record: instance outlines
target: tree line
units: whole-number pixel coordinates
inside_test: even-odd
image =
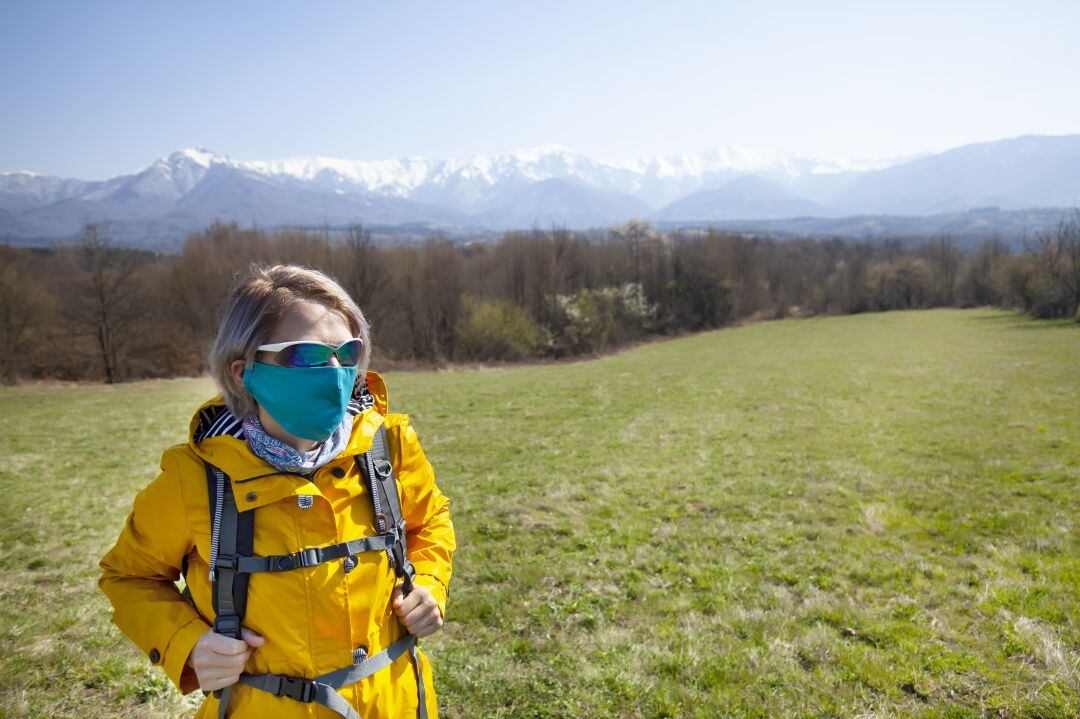
[[[382,361],[510,361],[590,355],[646,337],[722,327],[742,320],[952,306],[1014,307],[1037,318],[1077,318],[1080,307],[1080,214],[1079,210],[1015,250],[993,235],[969,248],[944,235],[915,244],[898,240],[854,241],[833,238],[775,239],[722,231],[658,231],[646,221],[633,221],[606,231],[582,233],[559,228],[506,232],[497,242],[464,242],[433,238],[419,243],[378,243],[364,225],[354,225],[340,238],[325,230],[263,230],[219,222],[187,237],[181,253],[174,255],[121,248],[110,243],[107,226],[87,223],[78,242],[31,249],[0,245],[0,379],[7,385],[23,379],[98,380],[113,382],[139,378],[199,375],[216,331],[218,308],[235,276],[254,261],[299,263],[330,273],[354,297],[372,324],[375,368]]]

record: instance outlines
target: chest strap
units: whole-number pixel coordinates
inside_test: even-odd
[[[338,560],[367,551],[382,551],[397,546],[405,532],[404,523],[400,522],[397,526],[383,533],[326,546],[306,548],[287,555],[218,557],[217,567],[224,567],[230,564],[234,566],[237,573],[277,572],[316,566],[325,563]]]
[[[279,674],[241,674],[239,682],[281,697],[287,697],[303,703],[315,702],[326,707],[345,719],[362,719],[355,710],[336,690],[362,680],[391,665],[393,661],[407,652],[411,655],[418,687],[418,703],[417,716],[421,719],[427,718],[425,690],[417,647],[417,636],[407,634],[387,648],[357,664],[320,675],[312,679]]]

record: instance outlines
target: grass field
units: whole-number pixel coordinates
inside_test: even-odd
[[[509,369],[386,375],[392,410],[410,413],[452,508],[459,543],[445,629],[423,643],[432,658],[444,717],[1045,717],[1080,717],[1080,327],[982,309],[917,311],[771,322],[649,345],[595,361]],[[175,380],[92,387],[25,386],[0,390],[0,490],[0,717],[179,716],[192,709],[110,622],[105,598],[96,589],[97,561],[114,541],[135,492],[155,475],[162,448],[184,439],[191,411],[214,392],[209,380]]]

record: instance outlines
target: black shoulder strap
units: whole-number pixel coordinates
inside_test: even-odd
[[[238,556],[253,555],[254,523],[254,509],[241,514],[237,509],[230,479],[221,469],[205,462],[212,531],[211,552],[216,552],[211,565],[212,604],[215,614],[213,628],[215,632],[237,639],[242,639],[241,624],[246,607],[249,574],[237,572]],[[226,719],[232,686],[213,692],[218,701],[218,718]]]
[[[385,425],[381,425],[373,437],[372,446],[370,452],[375,476],[383,493],[384,511],[391,525],[395,525],[402,520],[402,513],[395,475],[390,457]]]
[[[249,574],[237,572],[237,556],[251,556],[254,551],[254,510],[240,513],[237,508],[229,477],[212,465],[206,462],[206,471],[212,523],[212,535],[216,535],[217,543],[212,576],[212,601],[215,614],[214,631],[235,638],[241,638],[240,626],[246,607]]]
[[[403,579],[403,593],[407,595],[411,590],[415,571],[407,556],[406,537],[402,510],[388,445],[385,424],[379,426],[373,438],[371,449],[365,454],[366,462],[366,474],[373,489],[372,498],[376,515],[382,515],[384,521],[379,530],[384,531],[400,526],[400,539],[390,551],[396,574]]]

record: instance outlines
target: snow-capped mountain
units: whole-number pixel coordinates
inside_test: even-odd
[[[357,221],[381,225],[421,224],[434,227],[503,229],[555,223],[575,227],[601,226],[645,216],[668,223],[774,219],[797,216],[831,217],[866,213],[927,214],[994,205],[1007,209],[1071,205],[1080,201],[1080,135],[1059,137],[1031,136],[969,146],[905,161],[840,162],[807,157],[788,152],[740,147],[720,147],[697,153],[641,158],[618,163],[599,161],[562,146],[550,145],[498,155],[431,159],[420,157],[365,161],[314,156],[262,161],[240,161],[200,148],[181,149],[132,173],[101,181],[86,181],[26,173],[0,173],[0,239],[22,240],[71,236],[88,220],[109,220],[128,243],[172,247],[187,233],[220,218],[258,226],[344,224]]]
[[[431,160],[419,157],[374,161],[363,161],[314,156],[265,161],[238,162],[201,148],[181,150],[134,174],[141,174],[157,168],[179,174],[181,180],[192,174],[192,169],[221,165],[291,183],[342,193],[365,192],[447,205],[463,211],[472,211],[508,186],[521,186],[552,179],[569,180],[598,189],[632,195],[652,206],[660,206],[699,188],[751,175],[786,183],[809,174],[832,174],[870,169],[874,162],[858,166],[803,157],[790,153],[739,147],[724,147],[693,154],[640,158],[623,163],[604,163],[558,145],[548,145],[495,156],[473,156]]]

